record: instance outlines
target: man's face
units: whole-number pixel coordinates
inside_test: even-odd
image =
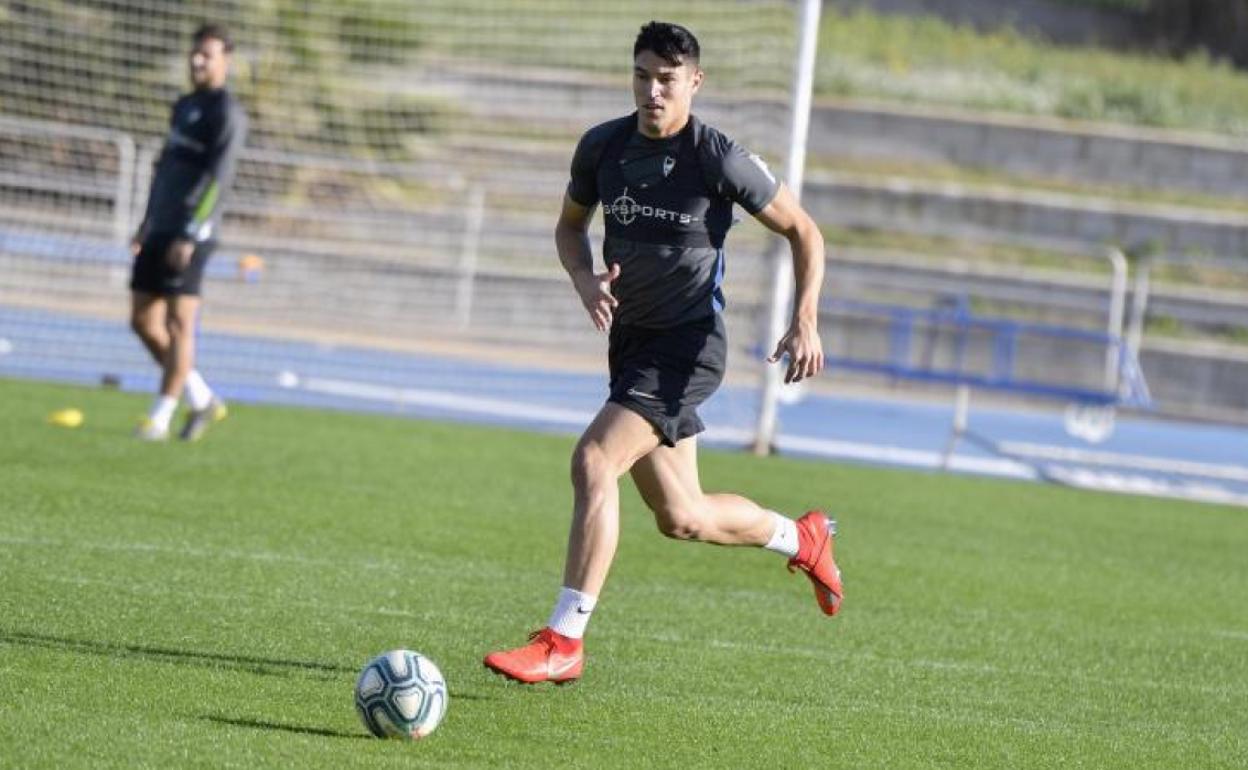
[[[230,56],[225,50],[223,41],[209,37],[195,44],[189,55],[190,78],[195,89],[216,89],[224,86],[227,78],[230,60]]]
[[[639,128],[644,135],[654,138],[661,138],[673,135],[683,128],[689,116],[693,96],[698,90],[703,79],[703,73],[696,63],[684,61],[675,66],[652,51],[644,50],[637,54],[634,61],[633,94],[639,117]]]

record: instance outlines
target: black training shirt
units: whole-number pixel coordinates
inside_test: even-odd
[[[636,113],[593,127],[581,138],[572,161],[568,197],[587,208],[602,201],[605,227],[604,262],[619,265],[621,273],[612,290],[619,302],[614,321],[621,324],[664,328],[704,318],[723,309],[724,239],[731,225],[733,203],[738,203],[753,216],[773,200],[779,184],[760,158],[749,153],[719,131],[692,116],[683,130],[673,137],[655,141],[638,132]]]
[[[195,242],[212,239],[219,224],[222,200],[231,187],[238,156],[244,143],[248,117],[233,95],[225,89],[195,91],[179,98],[172,108],[169,134],[156,166],[146,211],[143,230],[149,234],[187,237]]]

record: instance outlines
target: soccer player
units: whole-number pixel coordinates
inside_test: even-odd
[[[222,201],[232,184],[238,154],[243,145],[247,128],[247,115],[226,86],[234,44],[224,28],[211,24],[200,27],[195,33],[188,63],[194,91],[179,98],[172,107],[169,135],[158,161],[143,221],[130,245],[133,253],[131,327],[162,369],[159,395],[136,435],[143,440],[167,440],[179,397],[185,389],[189,410],[179,436],[185,440],[197,440],[212,422],[225,418],[227,411],[224,402],[216,396],[194,366],[196,326],[204,268],[215,246]]]
[[[689,29],[655,21],[642,28],[634,46],[633,91],[637,112],[592,128],[579,141],[555,234],[558,255],[595,327],[609,333],[610,396],[577,443],[571,462],[574,508],[561,590],[548,623],[523,646],[486,655],[485,666],[515,681],[564,683],[581,677],[583,663],[582,639],[616,551],[619,523],[618,478],[629,472],[662,533],[673,538],[719,544],[763,547],[787,557],[790,570],[801,569],[812,581],[819,606],[827,616],[839,611],[843,591],[832,549],[836,526],[820,511],[811,511],[795,521],[735,494],[705,493],[699,483],[696,435],[704,428],[696,410],[719,386],[725,369],[726,343],[722,317],[723,246],[735,203],[789,241],[795,266],[796,298],[792,321],[768,361],[787,359],[786,383],[817,375],[824,361],[816,324],[825,250],[819,229],[785,186],[777,182],[761,160],[691,114],[691,101],[703,82],[698,42]],[[594,273],[588,229],[595,207],[601,202],[605,215],[604,272]]]

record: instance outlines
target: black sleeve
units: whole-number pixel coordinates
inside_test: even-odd
[[[591,130],[582,137],[578,144],[571,163],[571,176],[567,189],[568,196],[577,203],[588,208],[600,202],[597,187],[597,168],[603,148],[599,131]]]
[[[234,99],[223,100],[223,107],[218,120],[215,138],[211,145],[203,174],[192,188],[186,204],[191,216],[184,229],[186,235],[195,240],[200,240],[199,235],[205,223],[213,218],[220,206],[222,199],[232,186],[240,152],[245,142],[248,125],[246,113]]]
[[[149,227],[152,210],[152,205],[149,192],[149,201],[142,220],[134,236],[136,240],[142,240],[146,237]],[[173,129],[179,109],[185,97],[180,97],[171,105],[167,126],[169,130]],[[153,181],[158,172],[163,154],[169,151],[167,142],[162,148],[161,152],[152,159],[151,167],[147,170],[151,173]]]
[[[702,139],[706,146],[705,162],[710,166],[707,170],[710,184],[716,192],[740,205],[751,215],[757,214],[771,202],[779,188],[779,183],[766,164],[758,155],[752,154],[732,140],[716,131]]]

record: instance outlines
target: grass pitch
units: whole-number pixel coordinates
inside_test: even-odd
[[[519,687],[488,674],[479,658],[542,624],[558,589],[570,497],[565,471],[572,438],[378,417],[241,405],[199,445],[144,445],[128,437],[145,396],[0,380],[0,765],[8,767],[566,767],[1231,767],[1248,762],[1248,520],[1242,510],[1077,492],[1044,486],[712,453],[703,456],[704,485],[742,491],[782,511],[824,504],[841,519],[840,562],[846,574],[846,608],[836,620],[820,616],[805,578],[788,574],[774,554],[667,541],[625,483],[622,543],[613,575],[589,633],[586,678],[573,688]],[[350,698],[357,668],[377,652],[402,645],[427,653],[445,672],[452,692],[448,717],[433,737],[414,745],[366,738]],[[86,411],[86,425],[72,430],[44,424],[45,414],[71,404]]]

